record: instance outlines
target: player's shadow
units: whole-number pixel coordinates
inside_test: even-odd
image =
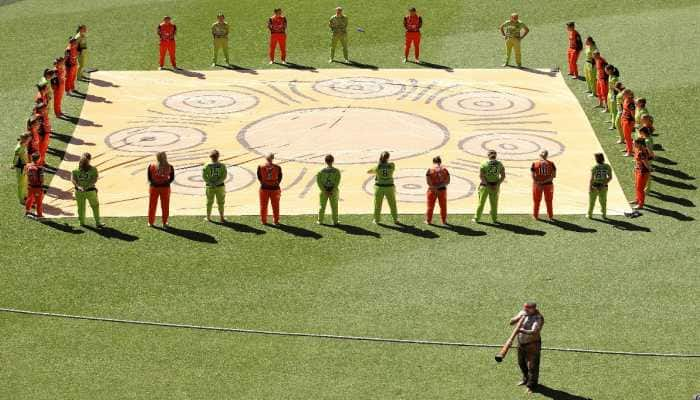
[[[672,160],[665,157],[659,156],[655,156],[654,158],[654,162],[657,163],[661,163],[667,165],[678,165],[678,163],[677,162]]]
[[[659,215],[673,218],[679,221],[687,222],[696,220],[694,218],[674,210],[671,210],[651,205],[645,203],[644,209],[649,212]]]
[[[86,80],[86,81],[93,85],[101,87],[111,87],[118,88],[121,86],[117,85],[116,85],[111,82],[103,80],[92,78],[90,78]]]
[[[274,62],[275,65],[277,65],[291,69],[298,70],[310,71],[311,72],[317,73],[319,71],[314,67],[290,62],[286,62],[286,64],[278,63],[279,62]]]
[[[375,65],[367,64],[352,60],[350,60],[346,62],[344,61],[333,61],[336,63],[342,64],[351,67],[361,69],[375,70],[375,71],[379,69],[379,67]]]
[[[687,180],[695,180],[696,178],[682,171],[678,170],[671,169],[656,165],[658,166],[654,166],[654,172],[659,173],[673,177],[678,179]]]
[[[523,226],[506,223],[501,222],[497,223],[493,223],[481,222],[481,224],[492,227],[512,232],[516,234],[535,236],[545,236],[546,232],[539,230],[531,229]]]
[[[49,187],[47,191],[47,196],[49,197],[58,199],[63,200],[71,200],[73,199],[73,195],[71,192],[62,190],[54,187]]]
[[[556,226],[564,230],[573,232],[582,233],[594,233],[598,231],[596,229],[588,228],[572,223],[556,219],[551,220],[545,219],[541,219],[541,221],[550,225]]]
[[[91,231],[105,238],[111,239],[115,239],[128,242],[133,242],[139,240],[139,237],[123,232],[114,228],[110,227],[97,228],[89,225],[84,225],[83,228],[87,230]]]
[[[251,226],[231,221],[227,220],[223,222],[215,221],[212,222],[217,225],[226,227],[231,229],[237,232],[244,233],[249,233],[253,234],[258,235],[266,234],[267,232],[263,230],[258,229]]]
[[[532,391],[539,394],[546,398],[557,400],[591,400],[591,398],[579,396],[565,391],[552,388],[540,384]]]
[[[81,99],[85,99],[86,98],[86,94],[78,91],[77,90],[73,90],[72,93],[67,96],[69,96]]]
[[[684,182],[680,182],[673,180],[657,176],[656,174],[651,176],[652,181],[661,184],[672,187],[685,190],[697,190],[697,185],[689,184]]]
[[[638,232],[651,232],[650,228],[639,225],[634,224],[630,222],[622,220],[612,219],[593,218],[593,220],[607,224],[612,226],[616,229],[627,231]]]
[[[41,224],[65,233],[74,234],[83,234],[84,232],[83,230],[77,229],[75,227],[64,222],[63,223],[59,223],[52,220],[44,219],[40,221]]]
[[[170,69],[170,71],[176,74],[191,78],[195,78],[199,79],[204,80],[206,79],[206,75],[202,73],[188,70],[180,68],[181,69]]]
[[[514,67],[515,69],[519,69],[523,71],[535,74],[544,75],[551,77],[555,77],[557,76],[557,72],[549,71],[544,71],[532,68],[526,67]]]
[[[421,229],[415,226],[399,223],[392,225],[382,223],[378,223],[378,225],[384,228],[396,231],[402,233],[409,234],[418,237],[429,239],[436,239],[440,237],[433,231]]]
[[[424,61],[421,61],[420,63],[413,61],[407,61],[410,63],[419,66],[427,68],[438,69],[443,70],[447,72],[454,72],[454,70],[452,67],[433,63]]]
[[[648,196],[667,202],[676,204],[687,207],[695,207],[695,204],[691,200],[684,198],[668,195],[652,190],[647,193]]]
[[[112,104],[112,101],[106,99],[105,97],[88,94],[85,98],[86,101],[98,103]]]
[[[212,236],[208,234],[201,232],[194,231],[180,228],[175,228],[171,226],[166,228],[162,227],[153,226],[153,228],[169,234],[193,241],[205,243],[215,244],[219,242]]]
[[[216,66],[222,67],[222,68],[233,71],[241,73],[251,74],[254,75],[258,75],[258,72],[255,70],[250,68],[237,65],[233,64],[225,65],[221,65],[217,64]]]
[[[295,226],[288,225],[282,224],[276,225],[267,225],[267,226],[298,237],[305,238],[311,238],[317,240],[322,238],[323,236],[316,232],[299,227]]]
[[[343,224],[339,224],[335,225],[331,225],[331,226],[344,232],[347,234],[359,236],[366,236],[373,237],[378,239],[382,236],[379,233],[367,230],[361,227]]]
[[[430,225],[437,228],[446,230],[451,231],[459,235],[464,236],[484,236],[488,234],[484,231],[474,230],[464,226],[456,225],[448,223],[444,225]]]

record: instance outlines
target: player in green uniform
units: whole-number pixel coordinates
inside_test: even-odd
[[[206,186],[207,210],[206,220],[211,222],[211,216],[214,200],[216,200],[221,222],[225,222],[224,212],[225,198],[225,183],[227,176],[227,167],[223,164],[219,162],[220,153],[216,150],[213,150],[210,154],[211,162],[205,165],[203,169],[202,176]]]
[[[331,208],[333,224],[338,225],[339,184],[341,179],[341,173],[337,168],[333,167],[334,157],[330,154],[325,157],[325,160],[327,167],[318,172],[316,179],[320,192],[320,206],[318,216],[317,224],[323,224],[326,206],[329,200]]]
[[[585,47],[584,54],[585,52],[584,74],[587,84],[587,88],[586,92],[589,97],[595,97],[596,91],[597,72],[595,66],[595,62],[593,58],[593,53],[598,50],[595,42],[592,37],[588,36],[585,42]]]
[[[615,108],[616,110],[614,125],[618,132],[619,138],[616,144],[624,144],[624,134],[622,130],[621,118],[622,114],[623,100],[622,92],[626,89],[622,82],[618,81],[615,86],[615,94],[614,98],[615,102],[614,105],[609,105],[610,108]]]
[[[228,44],[229,26],[225,19],[224,13],[219,13],[217,16],[217,21],[212,24],[211,30],[213,38],[213,52],[212,67],[217,66],[219,50],[222,50],[226,61],[226,66],[230,65],[229,59]]]
[[[98,179],[98,172],[96,168],[90,164],[91,160],[91,153],[83,153],[79,161],[78,168],[72,171],[71,180],[74,186],[79,222],[81,226],[85,226],[85,215],[86,201],[90,204],[97,228],[105,226],[100,220],[98,195],[95,186]]]
[[[491,219],[493,223],[497,223],[498,201],[501,183],[505,180],[505,169],[502,163],[496,159],[498,154],[493,150],[489,150],[487,154],[489,160],[482,163],[480,170],[480,178],[481,182],[478,191],[478,204],[474,218],[471,220],[479,224],[487,198],[489,199]]]
[[[522,67],[521,52],[521,40],[525,38],[529,33],[529,29],[523,22],[519,21],[519,15],[513,12],[509,20],[505,21],[499,28],[501,35],[505,38],[506,52],[506,60],[503,65],[504,67],[509,65],[510,58],[512,50],[514,50],[516,63],[518,67]]]
[[[29,163],[28,146],[32,139],[32,135],[28,133],[24,133],[18,138],[18,142],[14,150],[14,154],[12,168],[16,169],[17,189],[17,193],[20,204],[24,205],[27,195],[27,177],[24,171],[24,166]]]
[[[610,165],[605,163],[605,158],[603,153],[596,153],[595,155],[596,165],[591,170],[591,176],[589,184],[589,203],[588,207],[587,218],[591,219],[596,200],[597,198],[600,204],[602,219],[607,219],[607,202],[608,184],[612,179],[612,169]]]
[[[614,105],[618,94],[620,94],[616,92],[615,86],[619,81],[619,71],[616,67],[609,63],[605,68],[605,70],[608,75],[608,90],[607,99],[608,109],[611,115],[610,124],[609,130],[615,130],[617,125],[615,125],[617,118],[617,109]]]
[[[330,56],[329,63],[334,62],[335,53],[338,42],[340,42],[343,48],[344,61],[349,63],[348,56],[347,29],[348,25],[348,17],[343,14],[343,9],[337,6],[335,15],[332,16],[329,21],[329,26],[332,34]]]
[[[635,122],[637,130],[641,125],[641,121],[642,117],[646,115],[650,115],[650,114],[646,106],[647,102],[646,98],[638,98],[635,102]]]
[[[87,47],[87,29],[86,25],[79,25],[77,29],[76,33],[74,37],[77,41],[78,55],[78,67],[76,75],[78,79],[88,79],[82,74],[85,70],[85,66],[87,65],[88,54]]]
[[[368,170],[368,174],[375,175],[374,218],[373,223],[377,224],[380,222],[382,205],[384,197],[386,197],[394,223],[398,224],[398,217],[395,194],[395,189],[393,176],[395,169],[395,163],[389,162],[390,154],[386,151],[381,153],[378,165]]]

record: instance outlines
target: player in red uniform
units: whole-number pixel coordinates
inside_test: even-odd
[[[565,25],[567,26],[569,45],[567,57],[568,61],[568,73],[574,80],[579,78],[577,63],[580,53],[583,48],[583,43],[580,34],[576,31],[574,22],[570,22]]]
[[[157,162],[150,164],[147,170],[147,175],[150,186],[149,193],[148,226],[152,227],[155,222],[156,212],[156,207],[160,197],[163,228],[168,228],[169,207],[170,195],[171,191],[170,186],[175,178],[175,172],[173,166],[168,163],[166,153],[160,152],[156,154]]]
[[[420,64],[420,47],[421,35],[420,31],[423,22],[422,17],[417,14],[415,6],[409,9],[409,15],[405,16],[404,15],[403,24],[406,31],[405,40],[404,56],[403,63],[407,62],[411,46],[413,43],[414,49],[415,62]]]
[[[593,54],[594,59],[595,63],[597,80],[596,92],[598,97],[599,103],[597,107],[602,108],[607,112],[608,80],[608,76],[605,70],[606,64],[607,66],[607,61],[601,56],[600,52],[596,50]]]
[[[65,66],[65,61],[63,57],[60,57],[55,60],[53,64],[56,72],[54,77],[51,80],[51,84],[53,92],[53,104],[55,117],[60,118],[63,116],[62,111],[62,100],[65,90],[66,75]]]
[[[77,77],[78,61],[78,43],[76,38],[71,37],[67,48],[65,52],[65,61],[66,73],[65,90],[66,94],[71,95],[75,88],[75,82]]]
[[[275,57],[275,51],[277,46],[279,44],[282,64],[286,64],[286,39],[287,19],[282,13],[282,8],[276,8],[273,15],[268,20],[267,26],[270,32],[269,53],[269,63],[273,65]]]
[[[636,198],[634,202],[632,202],[634,209],[643,209],[645,202],[646,187],[651,175],[652,169],[650,160],[651,156],[646,144],[646,140],[642,138],[638,138],[634,143],[635,155],[635,186]]]
[[[27,147],[27,152],[30,157],[35,153],[39,153],[41,139],[40,134],[40,130],[42,127],[41,122],[41,118],[34,114],[27,120],[26,129],[28,134],[29,133],[32,138],[29,143]]]
[[[439,204],[441,221],[444,226],[447,222],[447,187],[450,182],[450,175],[448,169],[442,166],[441,156],[433,157],[433,166],[426,172],[426,182],[428,186],[427,193],[427,207],[425,223],[430,225],[432,222],[436,199]]]
[[[633,142],[632,133],[634,132],[635,120],[635,108],[634,93],[629,89],[625,89],[622,93],[623,98],[622,103],[622,114],[620,120],[624,139],[626,147],[624,151],[627,158],[633,156]]]
[[[30,217],[30,213],[33,206],[36,206],[36,218],[43,218],[44,177],[43,173],[44,169],[43,166],[38,163],[40,157],[38,153],[32,153],[31,158],[32,162],[28,164],[24,167],[24,172],[27,177],[28,187],[27,197],[25,203],[25,216]]]
[[[260,205],[260,215],[262,224],[266,226],[268,218],[268,203],[271,203],[273,211],[273,221],[275,225],[279,224],[280,213],[279,209],[281,193],[280,184],[282,180],[282,170],[280,166],[273,163],[274,158],[274,154],[268,154],[266,157],[266,163],[257,167],[257,177],[260,183],[259,197]]]
[[[38,161],[38,165],[44,165],[47,151],[48,151],[51,131],[50,124],[47,124],[48,114],[46,104],[42,102],[39,98],[35,104],[32,118],[35,120],[36,127],[33,127],[33,147],[36,146],[36,150],[40,157]]]
[[[554,163],[548,160],[548,150],[543,150],[540,154],[540,160],[533,162],[531,166],[531,173],[533,180],[533,200],[534,204],[533,211],[533,217],[535,220],[539,219],[539,210],[542,197],[544,195],[547,211],[548,219],[553,220],[553,180],[556,176],[556,167]]]
[[[163,70],[166,52],[168,53],[172,67],[176,70],[180,69],[176,66],[176,45],[175,38],[177,31],[176,25],[172,23],[172,20],[170,16],[165,16],[157,28],[157,33],[160,39],[159,48],[159,69]]]

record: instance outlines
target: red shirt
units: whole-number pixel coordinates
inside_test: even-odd
[[[157,32],[159,36],[161,41],[175,41],[176,29],[177,31],[176,25],[171,23],[161,22],[157,28]]]
[[[643,147],[636,150],[634,155],[635,165],[635,169],[643,173],[650,173],[649,169],[647,168],[645,164],[651,158],[648,148]]]
[[[607,81],[607,75],[605,71],[605,67],[607,66],[607,62],[602,56],[596,59],[595,60],[595,64],[597,72],[597,79],[602,79]]]
[[[77,46],[71,46],[69,45],[66,49],[67,52],[69,52],[70,62],[73,66],[77,64],[78,51]]]
[[[553,162],[546,160],[539,160],[532,163],[531,168],[533,175],[533,179],[537,184],[549,183],[552,181],[556,168],[555,164]]]
[[[285,34],[287,26],[287,21],[285,16],[280,16],[274,15],[268,19],[268,27],[271,33],[278,33]]]
[[[422,26],[422,17],[417,15],[406,15],[403,22],[406,31],[411,32],[420,32],[420,30]]]
[[[635,109],[635,103],[633,98],[629,97],[623,100],[623,108],[622,115],[621,117],[629,121],[634,121]]]
[[[450,175],[447,169],[441,166],[433,166],[428,170],[426,174],[432,186],[439,189],[444,188],[447,184]]]
[[[580,41],[580,36],[578,32],[575,30],[571,30],[573,31],[568,32],[569,46],[570,49],[579,50],[578,42]]]
[[[150,164],[148,168],[148,180],[151,186],[156,187],[169,187],[173,181],[175,176],[174,169],[172,165],[164,170],[160,170],[157,164]]]
[[[261,184],[261,188],[267,190],[278,190],[280,189],[279,185],[282,179],[282,172],[281,167],[275,164],[269,164],[265,163],[267,164],[260,165],[257,170],[257,177]]]
[[[43,187],[44,182],[43,173],[43,167],[34,163],[31,163],[25,166],[25,171],[28,181],[28,186],[35,188],[39,188]]]

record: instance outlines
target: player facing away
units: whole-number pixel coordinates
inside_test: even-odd
[[[636,127],[641,127],[641,119],[646,115],[650,115],[650,114],[647,108],[647,102],[646,98],[637,98],[635,101],[635,123]]]
[[[635,187],[636,199],[630,204],[634,204],[633,209],[643,209],[645,202],[646,187],[651,175],[652,170],[650,153],[646,146],[646,142],[644,138],[637,138],[634,143],[635,175]]]
[[[317,173],[316,179],[317,185],[320,191],[319,200],[319,210],[317,224],[322,225],[324,221],[325,212],[327,204],[330,200],[333,224],[337,226],[339,222],[338,217],[339,187],[342,172],[333,166],[334,160],[334,156],[330,154],[325,157],[326,167]]]
[[[542,345],[541,340],[541,332],[544,322],[544,318],[537,308],[537,304],[533,302],[528,302],[523,305],[523,309],[510,320],[510,325],[514,325],[522,321],[517,337],[518,345],[518,363],[523,377],[517,386],[527,386],[527,392],[531,393],[537,389],[539,378],[539,371]]]
[[[88,58],[87,45],[87,25],[79,25],[77,29],[74,37],[77,42],[78,60],[78,66],[76,75],[78,80],[79,79],[83,80],[87,78],[84,74],[86,67]]]
[[[170,16],[165,16],[157,28],[157,34],[160,40],[159,45],[159,69],[163,70],[166,52],[169,56],[171,65],[175,70],[179,70],[176,63],[176,43],[175,39],[177,31],[176,25],[172,23],[172,20]]]
[[[229,26],[225,19],[224,13],[219,13],[217,16],[217,21],[212,24],[211,31],[213,38],[213,50],[212,67],[217,66],[219,52],[222,50],[226,61],[226,66],[230,65],[229,56],[229,47],[228,42],[229,30]]]
[[[570,75],[572,79],[578,79],[579,77],[578,68],[577,64],[580,53],[583,48],[583,44],[580,35],[575,28],[575,22],[569,22],[565,25],[568,32],[568,36],[569,44],[567,55],[568,65],[568,75]]]
[[[490,205],[490,214],[493,223],[497,223],[499,193],[501,183],[506,179],[505,169],[502,163],[497,160],[497,153],[493,150],[489,150],[487,154],[488,160],[483,163],[480,167],[480,185],[478,191],[478,203],[475,215],[471,222],[479,223],[482,216],[487,197]]]
[[[268,221],[268,204],[271,204],[273,212],[273,223],[278,226],[280,218],[280,206],[281,190],[280,186],[283,176],[281,167],[274,163],[274,154],[270,153],[265,158],[266,162],[257,168],[257,177],[260,183],[259,197],[260,207],[260,216],[262,225],[267,225]]]
[[[593,53],[597,50],[597,45],[592,37],[589,36],[586,38],[584,52],[585,57],[584,70],[584,75],[586,80],[587,88],[586,92],[589,97],[595,97],[597,91],[596,89],[597,81],[595,65],[595,61],[593,57]]]
[[[418,15],[415,6],[408,9],[408,15],[404,16],[403,23],[405,30],[405,41],[403,62],[407,63],[411,47],[413,44],[414,52],[415,62],[420,64],[420,54],[421,30],[423,22],[422,16]]]
[[[54,114],[57,119],[63,117],[62,108],[62,101],[65,90],[66,73],[65,68],[65,59],[61,57],[56,59],[53,64],[55,72],[54,76],[51,80],[51,85],[53,92],[53,104]]]
[[[228,173],[227,168],[224,164],[219,162],[220,155],[218,150],[213,150],[210,154],[210,158],[211,162],[205,165],[202,172],[202,177],[206,186],[205,192],[206,196],[206,207],[207,213],[205,219],[211,223],[211,216],[214,200],[216,200],[220,221],[225,222],[224,210],[226,193],[225,184]]]
[[[607,62],[602,56],[597,49],[593,54],[596,70],[596,93],[598,97],[598,104],[595,108],[601,108],[605,111],[607,111],[608,78],[605,69]]]
[[[16,147],[15,145],[12,168],[14,168],[16,172],[17,190],[18,199],[20,204],[24,205],[27,197],[27,177],[25,173],[24,168],[29,162],[28,147],[32,139],[32,135],[29,133],[23,133],[18,139]]]
[[[608,91],[606,96],[606,100],[608,107],[607,111],[609,111],[611,115],[610,119],[611,123],[611,128],[614,123],[616,119],[617,110],[614,102],[616,97],[615,88],[620,79],[620,72],[613,64],[609,64],[605,66],[605,71],[608,76]]]
[[[91,153],[83,153],[78,164],[78,168],[72,171],[71,180],[74,186],[79,222],[81,226],[85,226],[86,201],[90,205],[96,225],[99,229],[104,226],[100,219],[98,194],[95,185],[98,179],[98,173],[97,168],[91,165]]]
[[[76,38],[70,37],[68,45],[65,52],[66,78],[65,88],[66,94],[71,95],[75,89],[75,82],[77,77],[78,63],[78,43]]]
[[[169,210],[169,206],[171,190],[170,186],[175,178],[175,171],[172,165],[168,163],[166,152],[158,152],[156,155],[156,162],[149,165],[147,169],[147,176],[150,187],[149,190],[148,226],[153,228],[156,218],[156,209],[159,198],[161,206],[161,217],[164,229],[168,227]]]
[[[614,95],[615,103],[609,106],[616,108],[616,116],[614,124],[619,136],[619,140],[615,143],[620,144],[625,144],[624,136],[621,123],[621,119],[623,110],[623,98],[622,94],[626,87],[622,82],[618,81],[615,86]]]
[[[652,171],[654,166],[651,163],[655,157],[653,137],[652,133],[654,132],[653,123],[649,122],[654,120],[650,115],[646,115],[641,118],[642,125],[638,131],[638,138],[644,140],[646,145],[647,150],[649,153],[649,161]],[[652,180],[648,178],[646,185],[644,189],[645,193],[648,193],[650,189]]]
[[[625,89],[622,93],[622,112],[620,120],[625,144],[624,156],[629,157],[633,156],[634,147],[633,138],[634,127],[635,122],[634,118],[635,110],[634,93],[629,89]]]
[[[38,125],[36,127],[36,140],[37,150],[40,157],[38,161],[39,164],[44,165],[46,156],[49,146],[51,129],[49,124],[47,124],[48,117],[45,104],[39,100],[39,102],[35,105],[33,117],[37,120]]]
[[[507,21],[500,25],[499,30],[505,40],[506,60],[503,66],[505,67],[509,65],[511,53],[514,49],[516,63],[518,67],[522,67],[521,46],[521,40],[525,38],[529,33],[529,28],[524,23],[520,21],[517,13],[513,13]]]
[[[398,225],[398,216],[395,193],[395,188],[393,176],[395,169],[395,164],[389,161],[390,153],[386,151],[381,153],[378,164],[367,171],[369,175],[374,175],[375,179],[374,192],[374,203],[373,224],[379,224],[381,219],[381,211],[384,198],[386,197],[394,223]]]
[[[36,218],[43,218],[44,177],[44,167],[38,163],[40,157],[38,153],[34,153],[31,157],[32,162],[28,164],[24,167],[24,173],[27,177],[28,191],[25,203],[25,216],[29,217],[33,206],[36,206]]]
[[[548,217],[551,221],[554,218],[553,213],[553,195],[554,189],[553,180],[556,176],[556,167],[554,163],[548,160],[548,150],[543,150],[540,154],[540,160],[533,162],[531,166],[531,173],[533,180],[533,219],[539,220],[539,210],[541,201],[544,194]]]
[[[605,158],[603,153],[597,153],[594,155],[596,163],[591,170],[591,176],[589,182],[589,198],[587,218],[591,219],[596,200],[600,201],[599,202],[603,220],[607,218],[607,201],[608,185],[612,178],[612,169],[610,165],[605,162]]]
[[[333,62],[335,58],[335,52],[339,41],[342,46],[344,60],[347,64],[349,62],[348,51],[348,39],[347,37],[348,17],[344,15],[342,7],[336,7],[334,15],[329,19],[329,27],[331,31],[331,45],[329,63]]]
[[[425,223],[429,225],[432,224],[434,210],[436,201],[439,203],[441,222],[443,225],[447,224],[447,187],[450,183],[451,178],[448,169],[443,167],[441,157],[437,156],[432,159],[433,166],[426,171],[426,183],[428,187],[426,195],[427,204],[426,217]]]
[[[269,64],[274,64],[276,48],[279,44],[282,64],[286,64],[286,43],[287,35],[286,37],[287,21],[286,16],[283,15],[281,8],[275,8],[272,16],[268,20],[267,26],[270,33],[269,52]]]

